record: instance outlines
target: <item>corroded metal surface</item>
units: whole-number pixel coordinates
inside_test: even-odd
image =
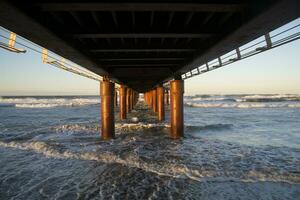
[[[120,107],[120,118],[121,120],[126,119],[126,88],[123,84],[122,86],[121,84],[119,93],[120,95],[119,94],[120,102],[119,100]]]
[[[107,140],[105,139],[110,139],[115,137],[115,129],[114,110],[114,85],[116,85],[108,80],[103,80],[100,84],[101,105],[101,138]]]
[[[157,101],[158,117],[158,121],[163,121],[165,118],[165,110],[164,105],[165,107],[164,100],[164,90],[163,86],[158,86],[157,89]]]
[[[152,106],[153,112],[155,112],[156,114],[157,110],[157,92],[156,88],[152,90]]]
[[[130,95],[131,89],[130,88],[126,88],[126,111],[127,113],[131,111],[130,100]]]
[[[169,92],[168,88],[165,92],[165,103],[168,107],[169,103]]]
[[[170,137],[174,139],[181,138],[184,134],[184,121],[183,104],[184,84],[183,80],[174,80],[170,82],[170,95],[171,99],[170,106],[171,118],[171,122]]]

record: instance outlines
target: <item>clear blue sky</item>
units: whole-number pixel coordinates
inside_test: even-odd
[[[185,95],[202,94],[236,94],[245,93],[249,94],[288,93],[300,94],[300,40],[296,41],[280,47],[257,55],[204,74],[192,78],[185,81]],[[70,73],[41,62],[41,55],[31,51],[24,54],[16,54],[0,49],[0,96],[11,95],[99,95],[99,82]],[[290,25],[299,24],[300,20],[298,19]],[[5,42],[1,37],[0,42]]]

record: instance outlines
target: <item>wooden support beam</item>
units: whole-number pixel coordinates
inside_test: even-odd
[[[147,68],[151,67],[164,68],[178,67],[179,65],[179,64],[163,63],[159,64],[161,63],[146,64],[140,63],[142,64],[109,64],[109,63],[106,65],[109,69],[109,67],[116,68],[139,68],[143,67],[142,68],[146,67]]]
[[[193,52],[197,50],[195,49],[165,49],[161,48],[163,49],[94,49],[90,50],[90,52],[95,53],[123,53],[121,52],[127,53],[134,52],[132,53],[147,52]]]
[[[109,58],[99,59],[99,61],[181,61],[185,59],[186,58],[180,57],[170,57],[168,58],[164,57],[158,58],[160,57],[150,57],[148,58]]]
[[[205,38],[203,39],[208,38],[212,36],[214,36],[217,34],[209,33],[80,33],[76,34],[72,34],[72,36],[75,38]]]
[[[37,3],[36,5],[40,7],[42,11],[102,11],[140,11],[138,12],[144,11],[148,12],[148,11],[171,12],[238,12],[243,10],[244,6],[243,4],[220,4],[222,3],[214,4],[192,3]]]

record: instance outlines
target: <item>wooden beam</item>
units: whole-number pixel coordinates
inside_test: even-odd
[[[166,57],[160,58],[156,58],[152,57],[154,58],[117,58],[101,59],[98,60],[102,61],[182,61],[186,58],[164,58]]]
[[[163,63],[154,63],[152,64],[107,64],[106,67],[110,68],[110,67],[114,68],[118,68],[122,67],[127,68],[125,67],[136,68],[153,67],[160,67],[158,68],[162,67],[166,68],[177,67],[179,66],[179,64],[175,64]]]
[[[173,12],[171,11],[178,12],[238,12],[243,10],[244,6],[243,4],[220,4],[222,3],[214,4],[190,3],[37,3],[36,5],[42,9],[42,11],[157,11],[164,12],[168,11]]]
[[[72,36],[75,38],[207,38],[212,36],[216,34],[206,33],[95,33],[93,34],[73,34]]]
[[[106,53],[104,52],[110,53],[115,52],[119,53],[126,52],[126,53],[131,52],[193,52],[197,50],[195,49],[92,49],[94,50],[90,50],[90,52],[97,53]]]

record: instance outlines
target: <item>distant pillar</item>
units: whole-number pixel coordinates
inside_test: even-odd
[[[158,88],[157,86],[157,105],[158,117],[158,121],[163,121],[165,119],[165,115],[164,100],[164,90],[163,86],[159,86]]]
[[[153,98],[153,91],[151,91],[153,90],[149,91],[149,105],[153,110],[153,104],[152,106]]]
[[[184,133],[184,121],[183,104],[184,84],[183,80],[172,80],[170,84],[171,88],[170,89],[171,105],[170,103],[171,119],[171,124],[170,137],[174,139],[178,138],[183,137]]]
[[[126,87],[123,85],[120,86],[119,96],[120,114],[120,118],[121,120],[126,119]]]
[[[156,114],[157,110],[157,92],[156,88],[152,90],[152,104],[153,112],[155,112]]]
[[[133,91],[131,88],[130,93],[130,112],[133,108]]]
[[[101,138],[105,140],[110,139],[115,137],[115,130],[114,111],[114,88],[115,84],[111,82],[107,79],[104,79],[100,84],[101,105],[101,125],[102,123],[101,130]]]
[[[166,89],[165,98],[166,105],[169,105],[169,91],[170,90]]]
[[[146,103],[149,107],[149,92],[147,92],[146,91],[145,96],[144,98]]]
[[[118,93],[116,89],[115,90],[114,95],[115,93],[114,98],[114,106],[117,107],[118,105]]]
[[[126,90],[126,112],[129,113],[130,111],[130,90],[132,89],[128,88]]]

